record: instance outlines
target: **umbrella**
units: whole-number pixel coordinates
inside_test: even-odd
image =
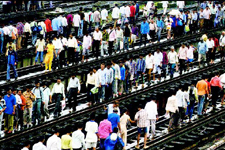
[[[180,11],[175,9],[172,9],[168,14],[176,16],[181,15]]]

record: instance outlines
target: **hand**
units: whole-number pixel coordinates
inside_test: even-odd
[[[157,121],[160,119],[157,117],[156,120]]]
[[[65,100],[65,98],[62,99]]]
[[[13,111],[13,115],[15,115],[15,111]]]
[[[52,100],[48,101],[51,103],[52,103]]]
[[[0,116],[2,113],[3,112],[0,112]]]
[[[88,48],[90,51],[91,47],[91,46],[89,46]]]
[[[16,66],[17,65],[16,61],[14,65]]]
[[[76,52],[76,49],[73,51]]]
[[[43,103],[44,106],[45,104],[45,102],[41,102]]]
[[[35,54],[37,54],[37,51],[35,51]]]
[[[76,92],[79,94],[80,92],[81,91]]]

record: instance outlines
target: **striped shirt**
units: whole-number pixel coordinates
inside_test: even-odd
[[[148,121],[149,123],[148,118],[148,114],[146,110],[142,109],[138,111],[135,115],[135,120],[137,121],[137,125],[139,128],[143,128],[148,126],[149,125]]]
[[[24,28],[24,24],[22,22],[18,22],[16,27],[18,31],[18,35],[22,35],[23,33]]]

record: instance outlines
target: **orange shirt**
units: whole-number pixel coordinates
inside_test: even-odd
[[[198,90],[198,95],[203,95],[208,94],[208,88],[207,84],[204,80],[200,80],[200,82],[199,80],[196,86],[196,87]]]
[[[26,99],[22,94],[20,97],[22,101],[21,108],[21,110],[24,110],[26,103]]]

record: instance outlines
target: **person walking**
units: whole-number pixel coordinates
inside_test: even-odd
[[[78,46],[77,39],[75,37],[74,38],[72,34],[69,34],[68,43],[68,49],[67,62],[68,66],[70,62],[71,63],[74,64],[76,62],[78,63],[78,55],[77,50]],[[76,60],[75,59],[76,56]]]
[[[168,53],[168,60],[170,68],[170,78],[172,79],[174,75],[175,66],[178,65],[178,56],[176,51],[175,53],[174,46],[173,47],[172,45],[170,49],[172,50]]]
[[[99,27],[97,26],[93,34],[93,42],[92,49],[93,53],[96,58],[97,59],[98,59],[99,53],[99,48],[102,43],[102,33],[103,32],[99,31]]]
[[[131,33],[132,33],[131,29],[128,24],[128,22],[125,23],[124,33],[123,36],[124,34],[123,40],[123,45],[124,43],[123,47],[125,51],[126,49],[128,52],[129,48],[129,39],[131,39]]]
[[[64,85],[65,84],[61,83],[61,79],[59,77],[57,80],[57,84],[56,82],[53,86],[52,92],[51,93],[52,97],[50,100],[51,103],[53,98],[54,102],[55,101],[54,117],[56,118],[56,117],[60,116],[61,109],[60,105],[61,107],[61,100],[65,100],[65,92]]]
[[[126,91],[125,87],[125,83],[126,85],[125,80],[125,71],[126,73],[124,65],[122,60],[121,60],[119,65],[120,67],[120,73],[121,77],[119,81],[119,95],[125,94],[125,89]]]
[[[45,46],[45,41],[42,35],[40,35],[40,37],[37,41],[35,45],[36,47],[36,52],[35,50],[36,55],[35,60],[35,64],[33,65],[36,65],[38,61],[39,55],[40,57],[41,66],[43,67],[43,57]]]
[[[107,33],[105,26],[103,29],[102,36],[101,51],[101,56],[103,59],[104,55],[104,54],[108,55],[108,46],[109,36],[108,31]]]
[[[112,126],[112,130],[115,130],[113,129],[118,127],[121,134],[120,116],[116,113],[118,113],[118,109],[114,108],[113,111],[114,112],[108,115],[108,120],[111,122]]]
[[[45,71],[49,70],[49,71],[53,70],[50,68],[52,67],[53,55],[57,56],[54,46],[52,43],[52,41],[51,41],[47,44],[46,48],[47,46],[47,54],[46,54],[44,62],[45,62]]]
[[[86,148],[86,146],[84,136],[85,138],[83,131],[82,133],[83,125],[82,123],[78,123],[77,126],[77,130],[72,133],[72,146],[73,150],[82,150],[82,146],[85,150]]]
[[[105,87],[108,85],[106,81],[107,78],[106,77],[107,73],[105,68],[105,64],[103,63],[102,62],[101,67],[98,71],[99,85],[100,89],[99,87],[99,94],[100,102],[104,101],[105,99]]]
[[[112,55],[113,49],[113,45],[116,41],[116,32],[114,28],[113,29],[113,25],[110,25],[108,31],[109,36],[108,47],[108,51],[109,55]]]
[[[142,23],[141,24],[141,29],[140,30],[141,34],[140,41],[140,45],[139,45],[140,47],[142,43],[143,45],[142,41],[142,38],[145,38],[144,46],[145,45],[146,47],[147,35],[148,34],[150,30],[149,25],[146,21],[146,19],[144,18]]]
[[[154,61],[153,76],[153,80],[155,83],[155,73],[157,72],[159,77],[158,78],[159,82],[161,79],[161,70],[163,58],[163,55],[161,51],[160,53],[160,48],[157,48],[156,52],[154,52]]]
[[[32,148],[32,150],[48,150],[46,146],[44,145],[45,139],[45,137],[44,136],[40,136],[38,139],[39,142],[34,144]]]
[[[61,150],[61,139],[59,138],[60,132],[59,133],[58,129],[54,128],[53,131],[54,134],[48,138],[47,143],[46,141],[47,149],[50,150]]]
[[[157,32],[158,44],[160,42],[161,34],[162,29],[164,28],[164,24],[161,18],[159,17],[161,16],[158,16],[158,20],[156,22],[157,28]]]
[[[86,86],[87,88],[87,99],[89,103],[90,106],[93,106],[96,100],[95,99],[95,94],[90,91],[95,87],[96,80],[95,82],[96,78],[95,75],[93,71],[93,67],[92,69],[91,67],[87,76]]]
[[[49,115],[48,105],[50,101],[51,103],[50,99],[51,101],[52,97],[50,89],[48,86],[48,83],[47,82],[43,82],[42,86],[43,90],[44,98],[43,103],[44,101],[44,112],[48,119],[50,114]]]
[[[197,52],[198,50],[198,57],[199,67],[200,67],[202,60],[203,62],[203,66],[205,66],[206,59],[206,55],[208,52],[208,48],[206,42],[205,43],[201,37],[199,44],[198,42]]]
[[[112,97],[112,89],[113,75],[113,69],[111,67],[111,63],[107,63],[106,72],[106,81],[107,85],[105,91],[105,99],[108,100]]]
[[[10,45],[9,48],[7,59],[7,81],[10,81],[10,70],[11,66],[13,68],[15,80],[17,80],[18,76],[16,69],[16,66],[18,62],[18,57],[17,52],[13,49],[12,48]]]
[[[89,53],[90,50],[92,45],[92,39],[90,35],[89,36],[88,32],[85,32],[83,38],[83,45],[82,58],[81,62],[84,62],[84,58],[86,55],[86,63],[88,61]]]
[[[122,146],[118,148],[117,146],[117,149],[124,149],[124,144],[121,138],[117,135],[118,133],[118,128],[114,128],[113,131],[113,133],[107,137],[104,143],[105,150],[115,150],[116,147],[115,147],[117,143],[119,143],[118,145]]]
[[[146,55],[146,70],[148,77],[148,82],[149,86],[151,84],[150,80],[151,82],[151,74],[154,67],[154,54],[153,56],[150,50],[148,55]]]
[[[120,68],[118,64],[116,64],[116,60],[111,60],[113,72],[113,81],[112,85],[113,97],[114,98],[118,96],[118,79],[119,81],[121,77]]]
[[[181,76],[184,70],[184,73],[186,71],[185,60],[187,60],[187,53],[188,49],[183,42],[182,45],[179,49],[178,55],[180,66],[179,68],[180,72],[179,70],[180,74]]]
[[[67,126],[65,129],[65,133],[66,134],[62,135],[61,140],[61,146],[62,150],[71,150],[72,148],[72,139],[70,130],[71,130],[70,126]]]
[[[139,56],[139,59],[137,60],[136,71],[136,89],[138,87],[139,79],[139,75],[141,75],[142,83],[142,88],[144,88],[144,82],[145,84],[144,80],[144,76],[146,69],[146,63],[144,57],[143,59],[143,54],[142,52]]]

